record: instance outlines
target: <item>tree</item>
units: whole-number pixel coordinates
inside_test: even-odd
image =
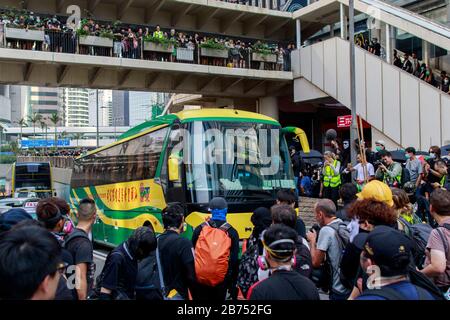
[[[76,133],[73,135],[73,139],[77,140],[76,141],[77,147],[79,146],[79,139],[80,139],[84,136],[80,133]]]
[[[38,113],[34,113],[31,117],[30,115],[28,120],[32,123],[33,123],[33,133],[34,131],[33,137],[35,141],[36,139],[36,124],[41,121],[42,117],[42,115]]]
[[[52,113],[52,114],[49,119],[54,125],[55,130],[54,132],[55,136],[54,143],[54,147],[56,150],[57,146],[57,128],[58,122],[62,120],[58,113]]]
[[[46,130],[45,131],[45,149],[47,152],[47,132],[48,126],[45,121],[41,121],[40,124],[42,131]]]
[[[23,127],[27,126],[27,120],[25,118],[21,118],[18,122],[18,123],[20,127],[20,144],[22,144],[23,128]]]

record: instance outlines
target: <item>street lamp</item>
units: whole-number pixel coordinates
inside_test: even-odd
[[[354,0],[349,0],[349,33],[350,55],[350,87],[351,107],[351,111],[352,121],[350,131],[350,141],[351,163],[354,164],[356,163],[356,149],[353,145],[358,136],[357,133],[358,128],[357,127],[356,97],[355,71],[355,54],[354,31]]]

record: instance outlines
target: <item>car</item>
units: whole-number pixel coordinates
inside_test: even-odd
[[[37,198],[7,198],[5,199],[1,199],[0,202],[0,207],[17,208],[22,208],[27,212],[34,218],[32,219],[37,219],[36,212],[37,202],[38,204],[39,199]]]

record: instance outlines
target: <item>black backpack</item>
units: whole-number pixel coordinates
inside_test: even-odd
[[[136,293],[136,300],[164,300],[163,287],[162,289],[160,278],[162,276],[161,269],[161,265],[159,260],[158,249],[157,249],[148,256],[139,263],[135,289]]]
[[[240,261],[238,274],[237,283],[243,294],[245,298],[248,291],[252,285],[258,282],[258,271],[259,267],[257,261],[259,254],[258,239],[253,237],[249,239],[247,249],[242,256]]]
[[[406,169],[408,168],[402,166],[401,183],[400,181],[401,185],[400,187],[403,187],[407,182],[411,181],[411,177],[409,169]]]

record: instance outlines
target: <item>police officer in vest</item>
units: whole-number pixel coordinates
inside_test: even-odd
[[[337,202],[339,198],[339,190],[341,183],[341,179],[340,170],[341,164],[334,153],[327,151],[324,154],[324,163],[322,171],[322,180],[319,197],[327,198],[333,201],[337,207]]]

